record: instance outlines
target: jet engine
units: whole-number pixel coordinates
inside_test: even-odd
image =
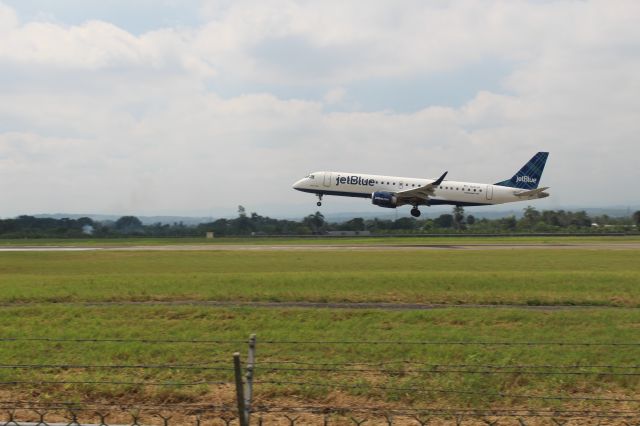
[[[393,193],[380,191],[372,193],[372,204],[382,207],[389,208],[396,208],[398,204],[397,201],[397,197]]]

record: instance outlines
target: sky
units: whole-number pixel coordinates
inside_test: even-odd
[[[551,152],[541,184],[551,187],[551,197],[532,204],[539,208],[619,206],[640,205],[640,2],[633,0],[451,0],[354,1],[224,0],[0,0],[0,217],[45,213],[78,213],[229,216],[242,204],[250,211],[277,216],[305,215],[316,211],[315,196],[291,190],[291,183],[313,171],[328,170],[433,178],[448,170],[448,179],[492,183],[511,177],[537,150]],[[326,197],[323,212],[376,211],[366,200]]]

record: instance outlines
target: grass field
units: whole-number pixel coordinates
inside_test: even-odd
[[[541,407],[577,406],[575,402],[569,403],[496,397],[494,393],[545,395],[610,395],[634,397],[640,388],[637,376],[606,376],[612,372],[635,373],[635,369],[579,368],[580,371],[605,373],[586,375],[529,375],[523,372],[508,374],[470,374],[411,372],[416,369],[431,369],[430,365],[554,365],[553,371],[563,371],[567,365],[637,365],[638,347],[506,346],[469,346],[380,344],[376,345],[326,344],[269,344],[262,341],[364,340],[512,342],[638,342],[639,313],[634,310],[617,310],[543,313],[513,310],[451,310],[420,312],[340,311],[296,309],[275,311],[263,309],[212,309],[193,307],[93,307],[40,306],[2,309],[1,335],[5,337],[89,338],[94,339],[185,339],[242,340],[252,332],[258,333],[258,361],[290,361],[320,363],[366,363],[362,365],[338,367],[338,371],[269,371],[272,367],[291,368],[287,363],[259,364],[255,380],[306,382],[302,385],[256,384],[257,400],[290,399],[296,401],[328,403],[346,395],[355,400],[417,406],[451,404],[476,407],[516,406]],[[90,364],[94,365],[181,364],[201,363],[226,369],[210,371],[205,369],[146,370],[142,369],[116,370],[57,368],[30,370],[0,369],[0,380],[148,381],[163,382],[232,381],[231,353],[247,349],[243,343],[143,343],[3,342],[1,364]],[[150,387],[85,384],[22,386],[19,397],[24,398],[35,393],[43,399],[159,403],[166,402],[232,400],[231,387]],[[398,388],[447,389],[470,391],[472,395],[414,393],[370,388],[342,390],[314,387],[310,383],[390,386]],[[386,373],[369,372],[370,363],[384,363]],[[604,401],[595,406],[608,406]]]
[[[227,301],[400,302],[426,303],[483,304],[640,306],[640,266],[638,250],[520,250],[514,251],[412,251],[366,252],[362,251],[246,252],[205,251],[187,252],[137,252],[0,253],[0,302],[65,302],[206,300]]]
[[[126,402],[144,403],[233,401],[232,385],[150,386],[96,383],[103,381],[117,382],[192,383],[200,381],[231,382],[231,353],[246,350],[245,340],[250,333],[258,333],[258,362],[256,393],[257,401],[287,404],[368,405],[407,407],[425,406],[583,408],[639,408],[636,402],[553,400],[513,397],[521,395],[638,399],[640,388],[640,346],[499,345],[295,343],[313,341],[513,342],[640,343],[640,250],[559,250],[521,249],[517,250],[421,251],[281,251],[273,252],[177,251],[0,253],[0,380],[3,399]],[[560,309],[534,311],[511,308],[448,308],[430,311],[407,311],[181,306],[152,306],[138,305],[86,306],[92,302],[119,301],[367,301],[458,304],[596,305],[576,310]],[[127,339],[131,342],[69,342],[15,341],[11,338]],[[217,340],[221,343],[144,343],[138,339]],[[134,366],[175,365],[181,368],[104,368],[104,365]],[[17,381],[84,382],[90,383],[9,383]]]

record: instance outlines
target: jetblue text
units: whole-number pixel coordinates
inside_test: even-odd
[[[528,176],[519,176],[516,178],[516,182],[537,183],[537,179],[536,178],[532,178]]]
[[[336,186],[339,186],[341,184],[347,184],[365,186],[375,186],[375,180],[371,179],[364,179],[359,176],[338,176],[336,179]]]

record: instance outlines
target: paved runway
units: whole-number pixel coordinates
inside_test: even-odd
[[[640,250],[640,242],[608,243],[587,242],[583,243],[550,243],[520,244],[516,243],[474,244],[284,244],[280,245],[242,244],[192,244],[125,246],[25,246],[8,246],[0,247],[0,252],[67,252],[90,251],[413,251],[446,250],[511,250],[534,249],[556,250],[563,249],[608,250]]]

